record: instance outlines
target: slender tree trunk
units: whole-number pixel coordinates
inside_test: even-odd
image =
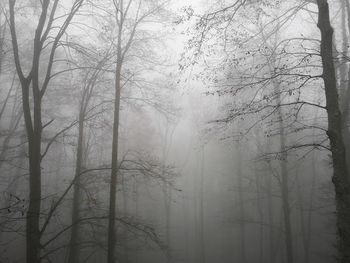
[[[171,190],[168,186],[166,182],[162,186],[163,197],[165,212],[165,237],[166,243],[168,248],[166,253],[168,263],[172,261],[171,244]],[[163,140],[162,153],[162,176],[166,175],[165,174],[165,168],[167,160],[168,151],[168,147],[170,147],[169,142],[169,135],[171,140],[171,133],[169,132],[170,126],[169,128],[169,123],[167,123],[165,132]]]
[[[139,214],[139,187],[137,179],[134,183],[133,188],[134,196],[134,200],[135,204],[134,211],[135,217],[138,218]],[[139,263],[139,255],[138,251],[135,251],[134,254],[133,262],[138,263]]]
[[[259,262],[262,263],[264,259],[264,255],[263,250],[264,252],[264,246],[263,242],[264,238],[264,224],[263,226],[264,218],[263,209],[261,193],[261,181],[260,176],[258,173],[258,171],[256,165],[255,166],[254,172],[255,176],[256,193],[257,203],[257,210],[259,217]]]
[[[84,128],[87,111],[97,79],[99,73],[106,58],[103,58],[98,64],[94,72],[89,77],[89,74],[86,75],[84,81],[84,86],[82,91],[80,104],[79,108],[78,125],[78,134],[76,156],[76,161],[75,170],[73,191],[72,214],[72,223],[70,241],[69,248],[68,263],[79,263],[80,253],[79,236],[80,228],[79,219],[80,221],[81,197],[81,188],[82,184],[81,173],[86,162],[89,148],[85,142],[85,130]]]
[[[309,252],[308,245],[308,235],[305,223],[305,209],[304,205],[303,194],[301,188],[300,180],[299,175],[299,170],[297,169],[295,177],[297,189],[298,201],[299,210],[301,229],[302,239],[304,250],[304,263],[307,263],[308,261],[308,256]]]
[[[305,242],[305,263],[309,263],[310,261],[310,253],[311,241],[313,226],[312,222],[314,198],[315,191],[316,177],[317,176],[316,169],[316,162],[315,153],[313,153],[312,164],[312,173],[311,192],[309,198],[309,209],[307,217],[307,223],[306,228],[307,234]]]
[[[119,3],[120,10],[116,10],[116,16],[120,15],[120,18],[116,17],[118,28],[117,51],[116,65],[115,76],[115,87],[114,110],[112,148],[110,185],[109,198],[108,232],[107,257],[107,263],[115,263],[116,261],[115,255],[116,243],[116,231],[115,227],[116,213],[116,196],[117,184],[118,162],[118,150],[119,130],[119,126],[120,118],[119,120],[120,111],[121,91],[122,85],[121,81],[122,74],[123,56],[122,47],[122,39],[124,20],[125,19],[124,15],[123,0],[121,0]]]
[[[184,252],[185,262],[190,262],[190,234],[190,229],[189,210],[189,199],[185,193],[189,193],[191,191],[185,187],[189,185],[190,185],[189,180],[189,176],[186,176],[184,182],[184,188],[185,188],[182,192],[182,201],[183,221],[183,237]],[[191,148],[188,148],[188,152],[187,156],[188,158],[190,157],[189,153]]]
[[[128,199],[127,192],[127,185],[126,187],[127,182],[125,176],[125,174],[122,174],[121,177],[122,190],[123,198],[123,211],[124,215],[127,215],[128,213],[128,202],[127,197]],[[123,240],[123,247],[124,253],[123,258],[123,263],[125,263],[129,262],[129,250],[128,233],[128,229],[124,228],[123,231],[123,236],[125,240]]]
[[[294,263],[293,256],[292,230],[291,223],[290,215],[289,194],[289,188],[287,164],[287,154],[285,144],[285,133],[283,123],[283,117],[282,110],[279,106],[278,115],[279,121],[280,143],[281,159],[280,163],[281,167],[281,185],[282,203],[284,218],[285,241],[287,256],[287,263]]]
[[[190,230],[188,226],[190,225],[189,218],[188,209],[189,211],[188,199],[185,197],[187,196],[183,196],[182,204],[183,214],[183,226],[184,246],[184,253],[185,261],[189,262],[190,258],[189,246],[190,244]]]
[[[337,258],[340,263],[350,263],[350,198],[349,185],[348,170],[346,162],[346,153],[342,133],[342,119],[339,104],[336,77],[333,59],[332,49],[333,37],[333,29],[330,23],[328,0],[317,0],[318,12],[318,27],[321,33],[321,54],[323,69],[323,78],[325,86],[326,107],[328,118],[328,127],[327,134],[330,141],[330,146],[332,155],[333,167],[333,175],[332,179],[335,189],[336,206],[337,224],[337,247],[338,253]]]
[[[275,235],[274,226],[273,207],[272,187],[272,184],[271,175],[269,172],[266,176],[266,180],[265,182],[266,188],[268,212],[269,232],[269,247],[270,263],[275,263],[275,254],[276,256],[275,247]],[[269,169],[271,164],[269,162]]]
[[[200,229],[199,226],[199,221],[198,204],[199,198],[198,191],[199,193],[198,186],[199,188],[198,177],[198,167],[199,163],[198,162],[198,158],[195,158],[195,164],[192,168],[192,170],[193,184],[192,182],[193,188],[192,192],[193,194],[193,199],[192,210],[194,218],[194,258],[193,262],[199,262],[200,260],[199,233]]]
[[[282,106],[277,107],[277,113],[279,134],[280,164],[280,171],[281,179],[280,184],[282,199],[282,206],[284,218],[284,222],[285,242],[286,251],[287,263],[294,263],[293,254],[293,247],[292,230],[290,214],[291,214],[290,208],[289,193],[288,163],[288,154],[286,150],[286,137],[283,119],[283,115]],[[277,105],[281,105],[282,100],[280,88],[279,84],[275,81],[273,82],[274,93],[276,94],[276,101]],[[274,72],[275,65],[275,61],[273,59],[273,65],[269,64],[270,73]],[[278,37],[276,32],[276,39]],[[266,42],[266,39],[263,40]]]
[[[118,149],[119,127],[120,101],[121,89],[121,72],[122,68],[121,55],[121,46],[120,44],[121,38],[119,35],[120,41],[118,39],[118,54],[116,70],[115,77],[115,92],[114,113],[113,128],[112,151],[112,158],[110,187],[109,204],[108,227],[108,248],[107,263],[115,263],[116,261],[115,255],[116,239],[115,227],[116,209],[116,191],[117,183],[118,161]]]
[[[285,241],[286,251],[287,263],[294,263],[293,254],[293,245],[292,230],[290,214],[291,214],[290,208],[289,193],[288,163],[288,154],[286,150],[286,137],[283,119],[283,112],[281,107],[277,107],[277,114],[279,129],[280,167],[280,171],[281,179],[280,183],[282,199],[282,206],[284,218],[284,223]],[[273,81],[274,91],[277,96],[277,105],[280,105],[282,100],[281,95],[279,84]],[[269,65],[270,72],[273,72],[271,65]]]
[[[205,149],[203,145],[201,148],[201,158],[200,165],[201,163],[200,174],[200,187],[199,192],[200,190],[200,197],[199,195],[200,200],[199,209],[199,230],[200,250],[200,261],[201,263],[205,263],[205,246],[204,225],[204,174],[205,154]]]
[[[245,208],[244,204],[243,183],[243,179],[242,166],[241,161],[242,163],[241,152],[241,146],[238,142],[237,145],[238,156],[237,159],[238,185],[238,192],[239,212],[239,218],[240,238],[240,243],[241,263],[245,263],[247,262],[246,253],[246,240],[245,235],[246,237],[245,228]]]
[[[78,140],[76,156],[76,161],[74,181],[73,194],[72,218],[71,220],[72,224],[70,240],[69,246],[69,250],[68,263],[79,263],[79,253],[80,255],[79,246],[79,229],[80,207],[81,185],[81,177],[80,177],[82,166],[83,159],[84,129],[84,119],[85,115],[83,109],[83,103],[82,103],[79,114],[78,127]]]
[[[312,226],[313,204],[314,195],[315,191],[316,175],[316,165],[315,152],[313,152],[312,155],[311,167],[312,171],[311,186],[309,197],[309,205],[306,213],[303,198],[303,192],[301,188],[300,180],[298,170],[296,173],[296,182],[298,189],[298,200],[300,211],[301,231],[304,250],[304,263],[310,263],[310,250],[311,242]],[[305,219],[305,214],[307,215]],[[312,135],[315,136],[315,134]]]
[[[171,191],[167,185],[165,183],[162,187],[163,196],[165,211],[165,241],[167,245],[167,250],[166,254],[167,258],[166,262],[170,262],[172,261],[171,244],[171,199]]]

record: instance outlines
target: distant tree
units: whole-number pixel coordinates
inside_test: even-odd
[[[116,193],[118,166],[118,147],[119,133],[120,113],[121,91],[128,83],[132,79],[133,75],[128,78],[123,77],[123,67],[125,67],[126,59],[133,47],[137,42],[142,43],[142,39],[146,37],[142,25],[148,22],[146,19],[155,18],[154,22],[158,20],[156,17],[163,11],[165,2],[151,2],[137,1],[113,0],[114,11],[113,9],[116,29],[116,39],[115,43],[116,51],[115,82],[115,86],[113,124],[113,128],[111,164],[111,178],[110,185],[108,227],[108,249],[107,262],[110,263],[114,263],[116,259],[115,257],[116,235],[115,221],[116,213]]]
[[[83,159],[86,151],[87,145],[85,137],[85,129],[89,108],[91,105],[100,77],[104,71],[104,67],[108,61],[113,56],[107,51],[102,58],[98,58],[96,62],[89,66],[88,69],[83,70],[83,75],[79,106],[78,119],[78,131],[76,155],[75,171],[74,180],[72,207],[72,224],[70,236],[68,262],[71,263],[79,262],[80,249],[80,239],[79,241],[80,232],[79,223],[78,223],[81,217],[80,213],[81,205],[81,188],[83,187],[81,177],[80,175],[83,170],[84,165],[88,161]]]
[[[246,119],[247,129],[243,132],[228,137],[236,136],[240,138],[244,137],[259,123],[264,122],[269,125],[271,129],[266,135],[271,136],[279,134],[280,138],[280,148],[274,156],[281,161],[282,187],[282,195],[285,220],[289,217],[287,165],[286,167],[287,151],[308,147],[331,150],[333,165],[333,182],[335,186],[337,209],[337,222],[338,254],[341,262],[349,262],[349,257],[345,248],[349,246],[349,212],[349,188],[348,169],[346,163],[345,146],[343,136],[345,119],[342,119],[338,98],[337,83],[333,58],[333,30],[330,24],[328,1],[298,1],[296,6],[285,6],[279,1],[268,3],[262,1],[260,5],[253,1],[237,1],[225,8],[220,8],[216,12],[211,11],[197,18],[196,30],[197,34],[189,41],[188,48],[193,56],[184,56],[180,68],[192,65],[203,58],[206,65],[212,65],[209,61],[211,57],[222,59],[223,63],[216,63],[216,69],[210,66],[208,71],[202,74],[203,78],[212,84],[208,94],[228,95],[234,97],[245,98],[245,102],[237,99],[226,104],[226,114],[223,118],[219,118],[216,123],[226,125],[237,119]],[[266,33],[265,37],[269,39],[284,25],[292,20],[301,10],[311,12],[306,8],[310,3],[317,4],[319,9],[318,16],[318,26],[321,32],[321,48],[319,53],[317,47],[319,40],[302,36],[283,39],[273,47],[260,42],[253,43],[249,42]],[[301,131],[305,132],[310,129],[316,129],[327,134],[330,144],[330,148],[324,144],[328,140],[323,138],[318,142],[308,142],[301,140],[296,144],[286,145],[285,136],[296,136]],[[328,118],[328,128],[323,128],[325,123],[306,123],[301,112],[303,107],[312,110],[316,107],[323,110]],[[314,98],[306,94],[311,90],[304,87],[317,88],[313,83],[318,83],[322,78],[325,85],[325,107],[322,99]],[[293,262],[292,243],[291,236],[290,219],[285,221],[286,242],[288,262]],[[263,29],[254,33],[250,26],[237,27],[237,23],[245,21],[251,25],[259,21],[259,13],[268,20],[264,25]],[[270,10],[276,7],[286,7],[282,14],[271,18]],[[227,74],[222,74],[225,66],[231,69]],[[270,69],[265,70],[270,61],[275,61]],[[266,58],[267,62],[262,62],[256,57],[261,56]],[[252,9],[261,11],[247,13]],[[324,70],[318,75],[319,68]],[[348,104],[344,96],[345,106]],[[305,109],[305,114],[311,113]],[[346,7],[345,1],[341,6]],[[342,73],[344,80],[346,73]],[[242,48],[245,52],[239,52]],[[276,124],[277,128],[271,128]]]

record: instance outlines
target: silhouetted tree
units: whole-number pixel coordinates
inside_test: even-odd
[[[56,51],[59,46],[61,40],[73,18],[85,0],[76,0],[64,20],[58,31],[56,31],[54,36],[50,35],[55,27],[54,22],[56,18],[56,12],[59,0],[55,0],[50,6],[50,0],[45,0],[41,2],[40,13],[35,32],[33,47],[33,55],[32,64],[27,74],[24,71],[21,62],[15,19],[16,19],[15,8],[16,0],[9,0],[9,23],[11,35],[13,53],[17,74],[21,84],[22,92],[22,101],[25,124],[28,142],[29,162],[29,205],[27,213],[26,230],[26,239],[27,253],[26,257],[27,263],[39,263],[41,259],[40,251],[41,247],[40,241],[42,234],[40,227],[41,203],[41,163],[44,156],[41,151],[42,143],[42,132],[46,125],[42,123],[42,102],[50,81]],[[49,36],[54,38],[50,45],[50,56],[45,60],[47,69],[45,75],[41,75],[40,66],[43,66],[41,56],[44,48],[46,47]],[[33,100],[31,100],[31,92]]]

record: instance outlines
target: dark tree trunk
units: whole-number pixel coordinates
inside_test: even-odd
[[[347,169],[345,147],[342,134],[342,119],[338,99],[338,95],[336,77],[332,51],[333,37],[333,28],[331,27],[329,13],[329,8],[327,0],[317,0],[318,9],[319,13],[318,18],[318,24],[321,34],[321,54],[323,69],[323,77],[325,88],[326,104],[328,119],[328,127],[327,134],[329,138],[332,156],[333,166],[333,175],[332,179],[335,189],[336,206],[337,224],[337,247],[338,253],[337,258],[340,263],[350,263],[350,204],[348,169]]]
[[[84,0],[76,0],[70,12],[67,16],[59,31],[53,40],[47,65],[46,74],[44,74],[44,81],[41,83],[39,75],[40,59],[43,46],[50,31],[55,17],[56,8],[58,4],[58,0],[53,1],[52,7],[49,12],[50,0],[45,0],[41,1],[41,11],[35,31],[33,46],[33,51],[32,66],[27,76],[24,75],[21,64],[20,59],[15,22],[15,0],[9,0],[9,22],[14,60],[16,71],[21,84],[22,94],[22,102],[24,118],[28,142],[29,162],[29,202],[26,219],[26,259],[27,263],[41,263],[40,251],[41,249],[40,239],[43,233],[40,229],[41,195],[41,163],[43,156],[41,152],[42,136],[42,112],[41,107],[43,98],[51,78],[51,72],[54,61],[55,52],[62,37],[75,14],[78,11]],[[32,92],[33,103],[31,108],[30,89]]]
[[[40,219],[41,197],[41,182],[40,141],[41,135],[39,131],[37,131],[34,136],[29,142],[29,166],[30,172],[29,179],[30,183],[29,192],[30,190],[29,199],[29,205],[27,213],[27,221],[26,233],[27,255],[27,263],[36,263],[40,262],[40,234],[39,223]]]
[[[115,92],[114,115],[113,131],[112,154],[111,176],[110,183],[109,210],[108,221],[108,252],[107,263],[115,263],[116,261],[115,257],[116,235],[115,231],[116,205],[116,191],[117,183],[118,161],[118,149],[119,127],[120,99],[121,91],[121,72],[122,64],[120,60],[121,56],[119,53],[116,69]]]
[[[109,203],[108,226],[108,232],[107,263],[115,263],[116,261],[115,255],[116,239],[115,225],[116,215],[116,192],[117,184],[118,162],[118,150],[120,105],[122,84],[122,69],[125,56],[131,46],[138,25],[142,20],[140,17],[138,20],[138,15],[136,15],[134,24],[129,35],[124,40],[123,33],[125,33],[124,22],[126,21],[128,10],[132,1],[129,1],[128,5],[124,8],[124,1],[120,0],[118,4],[115,6],[116,10],[116,19],[118,26],[117,52],[115,76],[115,93],[114,110],[113,131],[112,148],[111,173]],[[148,17],[146,15],[142,18]]]
[[[34,125],[32,124],[31,111],[29,103],[29,93],[30,81],[26,80],[21,80],[22,92],[22,100],[25,123],[28,142],[29,162],[29,202],[26,219],[26,243],[27,251],[26,249],[27,263],[40,263],[40,240],[41,236],[40,229],[41,193],[41,138],[42,134],[41,113],[41,96],[33,90],[34,104],[33,119]]]

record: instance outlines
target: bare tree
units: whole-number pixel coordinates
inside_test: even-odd
[[[26,227],[26,239],[27,251],[26,258],[28,263],[37,263],[41,261],[40,253],[41,247],[40,241],[42,234],[40,227],[41,201],[42,200],[41,189],[41,178],[42,174],[41,167],[41,163],[44,156],[41,151],[42,143],[42,131],[46,125],[42,123],[42,102],[50,81],[56,51],[60,44],[60,40],[65,33],[73,18],[85,0],[76,0],[66,16],[62,24],[56,32],[50,45],[50,54],[46,61],[46,73],[42,76],[39,69],[42,64],[41,56],[43,51],[47,44],[48,38],[50,34],[56,26],[54,23],[59,0],[55,0],[51,6],[49,0],[45,0],[41,2],[41,9],[36,28],[33,45],[33,57],[31,67],[26,75],[22,67],[15,21],[16,15],[15,10],[16,0],[9,0],[9,23],[11,35],[13,53],[17,74],[21,84],[22,92],[22,100],[25,124],[28,141],[29,161],[29,207],[27,212]],[[31,98],[31,91],[33,100]]]
[[[82,171],[85,162],[84,158],[84,154],[86,146],[86,142],[84,142],[85,134],[85,129],[84,129],[90,104],[97,84],[99,79],[99,76],[103,70],[103,66],[105,65],[110,54],[107,51],[105,56],[97,62],[97,65],[93,65],[90,70],[85,70],[85,75],[83,79],[83,85],[81,93],[81,97],[79,106],[78,127],[78,133],[76,155],[76,159],[74,180],[72,212],[72,225],[70,237],[69,251],[68,262],[71,263],[79,262],[79,242],[79,224],[74,222],[79,222],[80,217],[81,197],[81,193],[82,181],[80,175]]]
[[[155,15],[162,10],[163,4],[157,2],[145,7],[143,1],[137,1],[113,0],[115,20],[117,30],[116,51],[115,82],[113,125],[111,168],[111,175],[109,201],[108,232],[108,250],[107,263],[114,263],[116,259],[115,257],[116,235],[115,223],[116,211],[116,191],[118,167],[118,146],[119,134],[120,112],[121,90],[127,83],[129,79],[123,79],[123,66],[128,53],[132,47],[136,39],[136,36],[140,26],[145,20]]]

